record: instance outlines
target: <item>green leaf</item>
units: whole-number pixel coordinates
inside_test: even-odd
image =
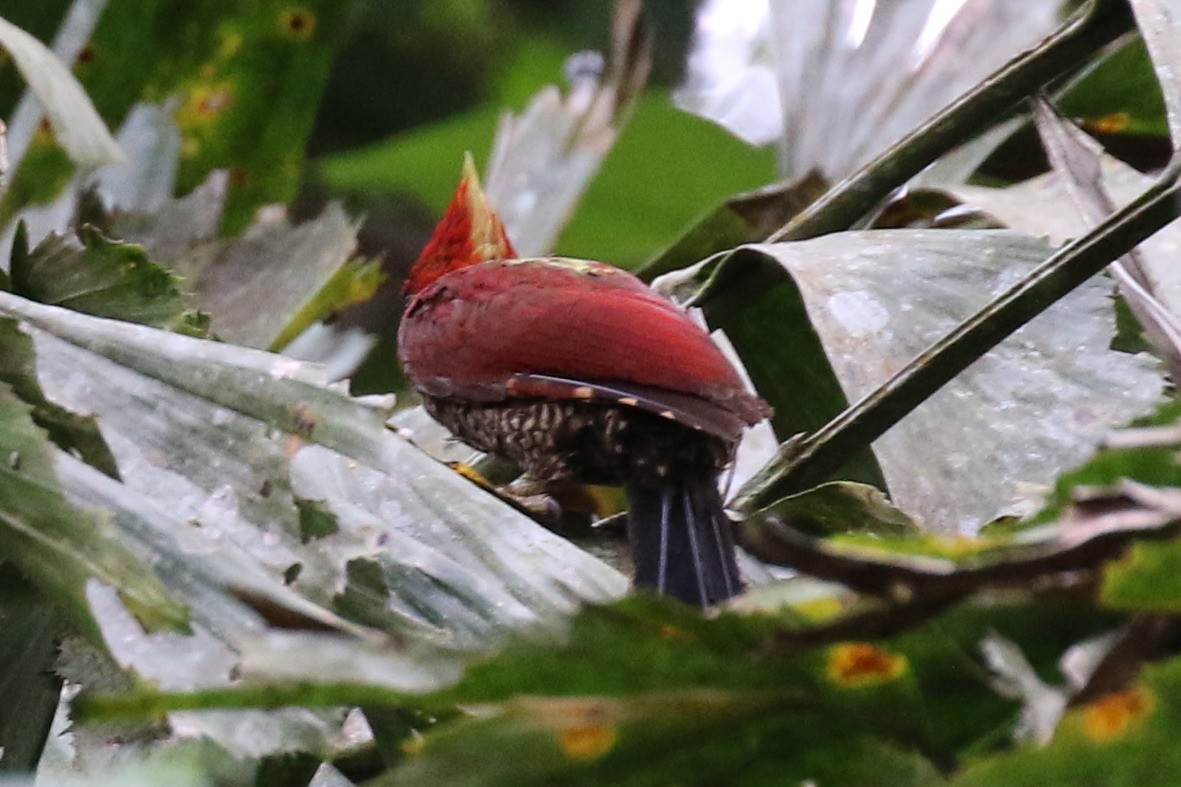
[[[179,103],[173,114],[181,130],[181,156],[177,177],[177,191],[186,194],[217,168],[234,172],[222,229],[236,233],[250,224],[261,205],[289,202],[295,195],[307,141],[352,2],[329,0],[269,0],[232,7],[217,1],[146,0],[127,7],[114,3],[107,6],[88,44],[86,61],[77,66],[78,77],[106,122],[118,125],[137,101],[160,102],[175,96]],[[13,176],[13,194],[4,204],[13,213],[26,205],[28,195],[44,196],[45,169],[26,161]],[[65,182],[57,179],[53,193]]]
[[[1123,555],[1108,565],[1105,571],[1100,597],[1103,604],[1113,609],[1174,613],[1181,610],[1181,540],[1173,539],[1163,543],[1136,543]]]
[[[978,759],[950,783],[956,787],[992,786],[1018,787],[1050,784],[1085,784],[1097,787],[1130,785],[1171,785],[1181,761],[1175,741],[1177,731],[1181,726],[1181,661],[1175,658],[1163,664],[1146,667],[1141,678],[1126,690],[1107,695],[1067,713],[1052,743],[1042,748],[1031,747]]]
[[[7,710],[0,713],[0,742],[4,755],[0,760],[0,773],[35,770],[59,700],[61,680],[51,672],[57,653],[56,642],[64,627],[55,609],[36,596],[25,580],[9,565],[0,565],[0,662],[5,666],[0,675],[0,706]]]
[[[806,534],[819,537],[848,532],[856,532],[885,536],[913,535],[919,533],[919,526],[907,515],[890,504],[884,494],[873,486],[851,482],[829,482],[802,493],[784,498],[754,516],[770,517]]]
[[[826,775],[832,783],[878,783],[872,765],[882,763],[881,783],[895,783],[906,765],[930,776],[932,765],[906,748],[913,745],[943,764],[954,760],[954,753],[1007,737],[1016,704],[993,693],[973,651],[988,631],[999,631],[1019,644],[1036,668],[1047,672],[1068,646],[1111,625],[1111,619],[1074,605],[990,602],[964,605],[920,629],[873,644],[803,640],[793,647],[795,632],[807,637],[808,627],[780,629],[773,617],[724,613],[711,621],[666,601],[634,597],[608,608],[590,608],[575,619],[566,641],[556,649],[547,643],[517,642],[487,664],[472,668],[461,683],[430,700],[481,706],[476,719],[426,732],[422,749],[414,748],[388,783],[442,783],[479,778],[459,749],[518,751],[522,754],[479,763],[494,783],[538,783],[547,778],[561,782],[659,783],[692,780],[692,772],[708,783],[793,783]]]
[[[113,478],[119,477],[115,461],[92,416],[80,415],[47,400],[37,381],[35,352],[29,337],[20,331],[15,322],[8,320],[0,320],[0,342],[5,348],[5,353],[0,356],[0,380],[9,383],[16,394],[27,404],[32,405],[34,422],[46,431],[51,441],[64,451],[75,453],[86,462]]]
[[[342,265],[328,280],[319,291],[298,310],[268,348],[277,351],[285,347],[297,336],[315,322],[347,307],[368,300],[386,279],[386,275],[382,272],[380,261],[361,258],[355,258]]]
[[[176,277],[150,260],[141,246],[108,239],[93,227],[85,226],[80,231],[82,244],[61,236],[51,235],[27,254],[20,245],[14,248],[11,272],[15,294],[43,303],[63,306],[84,313],[169,328],[185,320],[185,306]]]
[[[773,152],[751,149],[712,124],[675,109],[664,93],[650,92],[639,99],[636,111],[578,207],[577,213],[560,237],[556,248],[565,255],[604,260],[631,269],[654,255],[704,212],[733,194],[761,186],[773,178]],[[491,143],[501,108],[484,106],[425,129],[417,129],[365,149],[333,155],[321,162],[327,184],[342,190],[409,190],[440,212],[456,188],[459,152],[469,148],[478,154]],[[660,177],[636,178],[635,173],[659,171]],[[691,168],[682,164],[690,159],[696,163]]]
[[[294,502],[299,511],[299,534],[301,539],[306,542],[316,538],[326,537],[339,532],[339,525],[329,506],[324,501],[308,500],[295,497]]]
[[[743,693],[690,690],[676,693],[641,695],[625,699],[524,697],[483,711],[492,717],[455,725],[430,735],[387,776],[373,782],[377,785],[626,785],[685,783],[748,784],[791,784],[814,779],[829,783],[880,785],[911,783],[934,776],[935,770],[920,757],[863,734],[847,732],[838,740],[831,720],[802,708],[798,698],[770,691]],[[495,758],[471,757],[477,752],[496,752]]]
[[[264,758],[259,762],[253,785],[257,787],[307,787],[320,764],[320,758],[305,752],[275,754]]]
[[[789,566],[818,579],[841,583],[856,591],[901,603],[944,604],[980,592],[1030,584],[1066,571],[1098,571],[1107,560],[1138,539],[1159,539],[1175,534],[1181,524],[1181,512],[1167,495],[1147,487],[1143,495],[1113,496],[1091,500],[1091,512],[1085,505],[1051,524],[1025,530],[990,528],[988,534],[972,538],[929,535],[903,537],[849,533],[818,539],[807,536],[773,517],[752,516],[741,524],[739,543],[749,552],[767,562]],[[1166,500],[1151,500],[1160,495]]]
[[[1084,71],[1056,101],[1059,110],[1091,132],[1158,135],[1165,136],[1168,132],[1161,90],[1142,37],[1131,34],[1124,43],[1103,56],[1093,65]]]
[[[975,648],[989,632],[999,632],[1018,645],[1039,675],[1059,681],[1053,665],[1072,644],[1111,628],[1116,620],[1083,604],[1030,600],[1011,594],[960,606],[921,628],[872,643],[841,637],[889,621],[889,609],[861,618],[857,629],[802,623],[800,615],[723,613],[712,619],[666,599],[634,596],[612,606],[584,609],[559,641],[538,632],[517,636],[498,655],[472,668],[455,686],[420,696],[390,690],[386,678],[369,686],[357,682],[359,675],[375,675],[372,653],[340,648],[338,667],[323,671],[314,682],[251,685],[167,695],[146,693],[88,698],[76,710],[87,718],[137,717],[169,709],[346,705],[358,703],[399,726],[391,781],[493,778],[504,781],[592,779],[668,781],[667,773],[689,768],[711,774],[746,774],[756,783],[795,783],[818,774],[855,774],[872,784],[877,755],[928,773],[931,761],[947,767],[966,752],[990,749],[1010,735],[1019,703],[995,694]],[[487,750],[496,740],[512,755],[490,762],[458,755],[460,751]],[[300,655],[319,661],[326,642],[307,642]],[[422,731],[403,746],[407,727]],[[469,711],[466,719],[450,709],[457,703]],[[270,656],[290,662],[289,649]]]
[[[1173,401],[1161,407],[1154,415],[1133,422],[1132,428],[1113,434],[1109,441],[1090,461],[1062,476],[1058,481],[1046,507],[1028,523],[1033,525],[1077,511],[1081,517],[1090,509],[1137,514],[1137,508],[1144,514],[1151,505],[1167,505],[1171,497],[1181,493],[1181,467],[1176,458],[1176,425],[1181,419],[1181,402]],[[1181,610],[1181,583],[1178,570],[1181,565],[1181,539],[1173,538],[1169,540],[1137,543],[1105,567],[1100,597],[1104,605],[1116,609],[1169,612]]]

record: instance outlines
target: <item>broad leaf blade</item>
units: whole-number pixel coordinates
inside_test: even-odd
[[[513,625],[571,610],[577,598],[603,599],[623,590],[622,577],[550,534],[386,430],[387,412],[321,387],[315,368],[276,356],[43,307],[7,296],[0,309],[21,316],[31,327],[38,350],[40,382],[47,395],[67,406],[93,411],[131,488],[183,516],[194,517],[221,537],[213,543],[261,563],[279,581],[294,562],[304,567],[295,584],[326,605],[347,586],[344,562],[357,556],[379,560],[390,582],[392,609],[419,623],[407,629],[442,627],[477,643]],[[296,498],[324,501],[343,531],[302,545]],[[146,410],[127,406],[128,396],[152,406]]]
[[[1123,423],[1149,409],[1161,394],[1161,379],[1148,360],[1108,350],[1115,324],[1106,283],[1097,279],[1048,311],[903,420],[875,444],[893,502],[938,532],[971,532],[1009,510],[1025,483],[1049,483],[1057,474],[1086,456],[1111,424]],[[1037,238],[995,231],[879,231],[837,234],[803,242],[751,247],[723,261],[698,299],[713,323],[727,330],[761,392],[763,380],[783,373],[783,367],[760,368],[769,360],[757,347],[774,343],[810,354],[808,337],[815,334],[849,401],[860,398],[1044,257],[1051,250]],[[736,309],[715,323],[710,305],[740,291],[748,292],[756,270],[761,279],[774,282],[767,261],[780,265],[780,285],[798,293],[807,310],[743,311]],[[771,398],[778,410],[795,406],[790,393]],[[806,392],[809,379],[796,372],[786,382]],[[759,292],[772,292],[768,283],[759,285]],[[761,345],[744,343],[753,334]],[[980,456],[995,458],[981,465]]]
[[[160,582],[119,540],[110,526],[96,512],[83,510],[67,501],[59,477],[56,459],[59,454],[33,419],[33,407],[16,396],[12,382],[0,381],[0,454],[6,459],[0,466],[0,539],[5,545],[5,553],[47,595],[66,606],[80,624],[89,625],[85,587],[91,577],[116,589],[146,627],[187,628],[188,611]],[[13,323],[5,319],[6,330],[0,340],[14,354],[22,351],[19,345],[30,339],[12,328]]]
[[[320,371],[279,356],[92,317],[0,294],[0,313],[18,315],[38,354],[37,383],[50,401],[93,414],[126,483],[119,483],[66,454],[54,453],[64,495],[76,507],[101,512],[110,534],[133,552],[136,578],[151,564],[171,593],[192,608],[194,635],[145,634],[115,593],[100,585],[70,586],[86,618],[93,617],[120,664],[172,691],[223,685],[241,668],[242,653],[258,637],[300,659],[280,659],[303,680],[322,679],[344,664],[353,671],[367,658],[388,683],[420,691],[454,679],[458,660],[501,639],[518,626],[553,625],[583,601],[611,598],[627,587],[623,577],[530,521],[409,445],[385,428],[388,408],[364,404],[323,386]],[[340,721],[336,713],[294,709],[275,713],[183,715],[172,723],[185,734],[208,735],[251,757],[290,750],[323,750]],[[335,648],[306,648],[301,633],[337,631]],[[309,509],[336,526],[306,529]],[[55,552],[41,548],[42,565],[57,560]],[[278,671],[251,672],[264,680]]]
[[[1050,29],[1056,20],[1053,4],[985,0],[960,3],[952,9],[923,0],[873,5],[850,0],[804,7],[784,0],[735,8],[724,2],[704,3],[698,12],[698,25],[685,84],[676,94],[680,106],[714,120],[753,144],[781,143],[781,171],[794,178],[816,169],[827,177],[842,177],[855,170]]]

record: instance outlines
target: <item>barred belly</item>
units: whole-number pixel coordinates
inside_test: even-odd
[[[464,442],[479,450],[514,460],[530,477],[543,482],[573,477],[585,483],[612,484],[663,478],[671,474],[701,471],[716,473],[732,460],[735,447],[720,438],[646,411],[615,404],[572,400],[523,399],[491,403],[460,402],[441,398],[423,397],[426,411]]]

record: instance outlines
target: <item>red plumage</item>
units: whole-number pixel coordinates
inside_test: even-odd
[[[438,229],[411,272],[405,290],[410,297],[399,333],[399,356],[412,385],[423,394],[432,413],[474,446],[508,454],[534,472],[556,477],[582,474],[626,484],[633,507],[632,533],[638,568],[637,581],[693,602],[706,603],[730,596],[740,588],[728,529],[713,478],[734,449],[744,427],[770,415],[770,407],[745,389],[741,377],[707,334],[684,310],[654,292],[631,274],[602,263],[558,258],[516,259],[502,225],[484,199],[469,160],[464,179]],[[670,554],[683,564],[669,566]],[[610,432],[591,436],[586,429]]]
[[[415,385],[430,395],[493,402],[522,391],[510,391],[510,381],[521,374],[548,375],[585,383],[636,385],[695,396],[751,424],[766,416],[765,408],[746,391],[738,374],[706,333],[680,308],[652,291],[632,275],[602,263],[548,258],[535,260],[491,261],[449,272],[415,295],[405,315],[399,339],[403,364]]]

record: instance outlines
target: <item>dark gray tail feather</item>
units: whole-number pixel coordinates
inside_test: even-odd
[[[731,522],[725,513],[715,478],[703,473],[697,477],[663,479],[642,483],[630,483],[625,487],[630,506],[628,531],[635,563],[635,585],[639,588],[650,588],[690,604],[704,606],[724,600],[740,593],[743,588],[736,563]]]

